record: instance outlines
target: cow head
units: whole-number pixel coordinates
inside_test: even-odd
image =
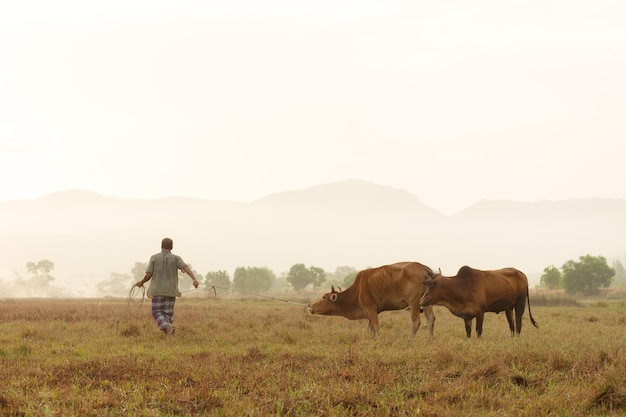
[[[434,287],[437,283],[441,274],[441,269],[439,269],[439,273],[435,273],[432,271],[428,270],[424,278],[423,284],[426,288],[426,290],[420,299],[420,304],[422,307],[426,307],[432,304],[430,293],[430,289]]]
[[[308,310],[311,314],[332,315],[337,315],[338,313],[339,307],[337,306],[337,302],[341,293],[341,288],[339,288],[339,291],[336,291],[334,286],[331,286],[331,291],[323,295],[321,299],[312,304],[307,305]]]
[[[423,284],[428,288],[432,288],[437,282],[437,279],[435,278],[432,278],[424,280]]]

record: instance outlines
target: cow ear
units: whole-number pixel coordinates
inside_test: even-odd
[[[330,300],[333,302],[335,302],[337,300],[338,296],[336,292],[333,292],[330,296]]]
[[[424,285],[429,288],[433,287],[436,284],[437,280],[433,278],[429,278],[431,279],[425,279],[423,282]]]

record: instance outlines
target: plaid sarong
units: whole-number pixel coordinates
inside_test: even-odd
[[[152,314],[160,330],[164,329],[168,326],[173,326],[174,314],[174,306],[176,298],[168,296],[152,296]]]

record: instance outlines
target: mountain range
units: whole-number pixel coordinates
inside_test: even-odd
[[[413,259],[452,276],[462,264],[485,270],[513,266],[527,273],[532,285],[537,284],[544,267],[552,265],[559,267],[568,260],[587,254],[606,257],[608,261],[626,259],[626,199],[586,199],[525,203],[513,201],[481,201],[454,215],[447,216],[426,205],[416,196],[404,190],[357,180],[346,180],[303,189],[273,194],[249,203],[179,197],[145,200],[111,198],[80,190],[63,191],[37,199],[0,202],[0,244],[0,281],[11,282],[26,275],[26,262],[47,259],[54,262],[55,285],[69,286],[81,294],[92,294],[98,282],[109,278],[112,272],[128,274],[136,262],[147,262],[150,256],[160,250],[160,240],[166,236],[174,239],[174,251],[202,275],[210,271],[225,270],[232,276],[238,266],[266,266],[278,276],[297,263],[316,266],[332,272],[339,266],[351,266],[358,269]]]

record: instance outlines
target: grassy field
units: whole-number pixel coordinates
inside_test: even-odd
[[[176,302],[176,335],[168,338],[157,331],[150,314],[148,301],[143,306],[129,305],[126,300],[0,300],[0,415],[11,416],[395,416],[626,416],[626,305],[625,301],[591,303],[582,307],[533,307],[533,314],[541,328],[532,328],[526,312],[521,338],[511,339],[504,315],[487,314],[482,339],[466,339],[462,320],[452,316],[445,308],[435,307],[437,317],[434,340],[430,341],[424,328],[411,341],[408,311],[382,312],[380,336],[376,338],[367,333],[366,322],[309,315],[302,305],[266,300],[231,300],[187,297]]]

